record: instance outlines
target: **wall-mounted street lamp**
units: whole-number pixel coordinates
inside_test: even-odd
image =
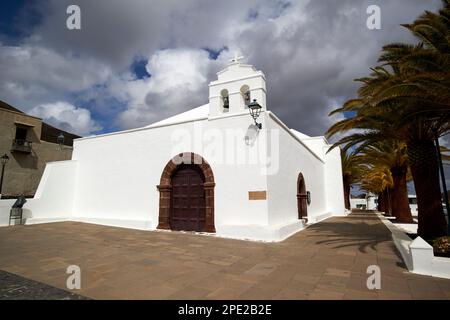
[[[65,141],[65,137],[63,133],[60,133],[57,138],[57,142],[59,145],[62,150],[62,147]]]
[[[255,122],[255,125],[260,129],[262,129],[262,125],[261,123],[257,123],[257,121],[256,121],[260,114],[262,109],[262,107],[258,104],[256,99],[255,99],[248,105],[249,111],[251,116]]]
[[[6,153],[1,157],[0,158],[0,162],[2,166],[2,169],[0,179],[0,198],[2,193],[3,180],[4,176],[4,172],[5,166],[9,160],[9,158],[7,154]]]

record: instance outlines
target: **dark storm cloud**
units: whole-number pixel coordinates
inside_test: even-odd
[[[43,5],[32,7],[40,12],[43,19],[17,47],[2,45],[0,56],[0,70],[5,77],[0,82],[0,96],[29,110],[37,104],[55,103],[62,100],[74,104],[73,97],[82,92],[86,97],[86,104],[81,107],[112,117],[107,104],[102,104],[105,94],[124,104],[119,112],[114,107],[115,117],[112,121],[119,127],[126,128],[143,125],[207,102],[208,82],[215,79],[215,73],[224,66],[235,49],[246,55],[246,61],[264,72],[268,80],[268,107],[291,127],[310,135],[321,135],[332,122],[327,116],[330,110],[354,95],[357,86],[352,79],[367,75],[369,67],[375,65],[380,49],[384,44],[395,41],[413,41],[412,36],[398,24],[412,21],[425,10],[437,10],[441,1],[404,0],[392,1],[341,0],[285,1],[216,1],[198,0],[176,1],[113,0],[81,1],[49,0]],[[70,31],[65,28],[66,9],[69,4],[79,4],[82,11],[82,31]],[[371,31],[366,28],[367,7],[372,4],[381,6],[382,30]],[[152,77],[140,80],[131,71],[136,61],[149,61],[147,71]],[[210,53],[215,51],[221,54],[211,59]],[[179,81],[180,74],[186,81]]]
[[[245,43],[245,39],[254,39],[246,47],[246,52],[251,52],[251,61],[265,72],[269,80],[269,106],[290,126],[312,135],[321,135],[332,121],[324,116],[334,107],[355,95],[357,86],[353,79],[363,76],[369,72],[368,68],[375,65],[381,48],[385,44],[392,41],[410,41],[414,40],[407,30],[399,26],[400,23],[410,22],[425,9],[435,9],[440,1],[424,3],[420,1],[378,1],[382,11],[382,30],[371,31],[366,26],[367,15],[365,10],[372,1],[334,1],[316,0],[294,8],[286,19],[284,29],[280,32],[264,22],[259,25],[244,32],[239,39],[239,43]]]

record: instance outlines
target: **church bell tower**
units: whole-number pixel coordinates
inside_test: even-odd
[[[255,99],[261,105],[263,110],[266,110],[266,80],[265,76],[261,71],[257,71],[252,65],[241,64],[242,57],[235,55],[226,68],[217,73],[218,79],[209,83],[209,117],[217,117],[248,112],[248,104]]]

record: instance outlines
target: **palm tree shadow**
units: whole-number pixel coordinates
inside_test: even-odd
[[[378,217],[371,215],[357,215],[353,214],[342,220],[332,219],[308,226],[308,237],[315,237],[320,238],[314,243],[322,245],[329,245],[332,249],[353,248],[357,248],[359,252],[366,253],[370,251],[375,252],[382,250],[392,249],[399,258],[400,255],[392,241],[391,234]]]

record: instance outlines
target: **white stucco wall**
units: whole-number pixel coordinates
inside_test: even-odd
[[[33,199],[27,199],[27,203],[24,205],[24,209],[31,218],[26,220],[28,224],[44,222],[60,221],[73,218],[73,212],[74,196],[76,183],[77,165],[77,161],[70,160],[68,161],[60,161],[47,163],[42,177],[39,186]]]
[[[297,182],[299,173],[303,174],[307,191],[310,191],[312,200],[310,205],[308,205],[308,220],[314,222],[317,217],[327,213],[325,188],[324,183],[325,179],[324,174],[324,163],[314,153],[292,136],[290,132],[284,129],[271,117],[267,116],[267,125],[270,130],[277,130],[279,133],[279,155],[280,163],[278,173],[268,176],[269,204],[269,219],[272,224],[277,224],[298,221],[297,194]]]
[[[75,197],[74,215],[83,218],[113,220],[125,220],[141,222],[149,229],[157,228],[159,208],[159,192],[156,187],[159,183],[162,172],[168,161],[177,154],[183,152],[194,152],[204,157],[212,167],[216,183],[215,192],[215,218],[216,228],[219,232],[222,225],[245,225],[250,224],[267,225],[267,211],[266,202],[248,201],[248,191],[266,190],[266,183],[259,163],[237,163],[229,159],[222,160],[220,154],[212,152],[212,145],[218,150],[228,149],[225,144],[232,143],[229,138],[217,138],[213,144],[207,143],[216,135],[221,136],[231,128],[244,128],[235,135],[234,154],[238,157],[250,152],[256,153],[259,147],[265,147],[263,134],[259,136],[255,146],[250,146],[245,143],[246,130],[251,122],[247,114],[223,119],[198,121],[135,131],[123,134],[117,134],[77,140],[75,142],[73,157],[78,163],[77,182]],[[233,152],[225,152],[223,156],[230,157]]]
[[[342,216],[346,215],[344,196],[343,178],[341,160],[341,152],[340,148],[336,148],[327,153],[331,145],[325,145],[323,148],[325,156],[324,184],[325,188],[325,196],[327,209],[325,210],[335,216]]]
[[[317,155],[320,159],[325,160],[325,155],[327,150],[323,147],[327,144],[324,137],[311,137],[302,139],[301,140],[307,147]]]
[[[364,206],[366,210],[377,210],[377,202],[376,204],[377,197],[373,196],[371,196],[367,198],[351,198],[350,200],[351,208],[356,209],[361,209],[361,206]],[[360,206],[360,208],[357,207]]]
[[[339,201],[343,200],[339,153],[331,153],[323,160],[297,138],[274,116],[264,112],[260,118],[264,129],[256,132],[248,114],[237,114],[222,118],[214,118],[146,128],[76,140],[74,145],[73,160],[48,164],[35,198],[29,201],[26,206],[33,216],[27,223],[35,223],[68,219],[101,224],[152,230],[157,227],[159,211],[159,193],[157,189],[163,169],[172,157],[183,152],[193,152],[202,156],[211,166],[215,179],[215,223],[217,234],[226,237],[272,241],[281,240],[304,227],[303,222],[298,220],[297,199],[297,174],[302,172],[305,178],[307,190],[311,192],[312,202],[308,207],[309,222],[313,222],[334,214],[339,214]],[[249,191],[267,191],[267,200],[249,200]],[[265,165],[269,156],[272,166]]]

